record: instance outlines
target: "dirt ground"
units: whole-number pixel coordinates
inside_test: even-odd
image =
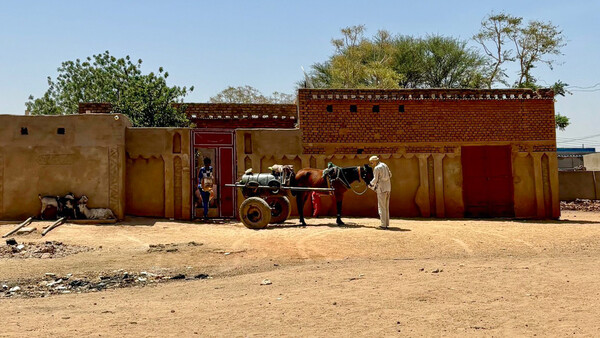
[[[261,231],[248,230],[239,223],[203,224],[134,218],[123,225],[98,226],[65,224],[41,238],[42,222],[35,222],[38,233],[14,237],[19,243],[53,241],[92,248],[88,251],[57,258],[0,258],[0,284],[21,285],[40,282],[47,273],[94,278],[103,275],[125,271],[136,274],[144,272],[169,276],[184,274],[186,278],[161,283],[91,292],[52,295],[44,298],[13,297],[0,299],[0,336],[194,336],[390,336],[395,335],[418,336],[598,336],[600,328],[600,212],[564,211],[560,221],[399,219],[392,219],[390,231],[376,230],[377,219],[346,219],[348,226],[338,228],[330,218],[310,219],[308,228],[294,227],[295,222]],[[13,228],[15,224],[5,224],[0,227],[2,235]],[[197,274],[210,275],[209,279],[194,279]],[[266,278],[271,284],[261,285]],[[193,241],[199,245],[185,245]]]

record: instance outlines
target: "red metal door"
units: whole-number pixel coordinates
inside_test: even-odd
[[[229,218],[235,217],[236,205],[236,195],[234,189],[225,186],[225,184],[232,184],[235,180],[236,165],[235,152],[235,139],[233,130],[220,130],[202,129],[192,131],[192,148],[214,148],[216,151],[216,163],[213,164],[214,170],[217,171],[216,175],[218,187],[217,192],[219,215],[220,217]],[[192,167],[196,169],[196,163],[192,163]],[[194,155],[194,162],[196,160]]]
[[[465,207],[465,216],[470,217],[514,217],[513,179],[512,174],[511,151],[509,146],[474,146],[470,147],[462,147],[461,151],[463,174],[463,195]]]

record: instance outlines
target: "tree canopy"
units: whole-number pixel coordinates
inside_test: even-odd
[[[313,64],[309,78],[315,87],[324,88],[441,88],[482,87],[487,68],[484,58],[474,50],[467,46],[467,42],[456,38],[433,35],[421,38],[403,35],[392,36],[388,31],[380,30],[371,38],[364,37],[365,26],[360,25],[341,29],[342,38],[331,40],[336,52],[325,62]]]
[[[273,92],[271,96],[265,96],[257,89],[248,85],[235,87],[230,86],[228,87],[209,99],[209,103],[243,103],[284,104],[294,103],[294,95],[277,92]]]
[[[144,127],[179,127],[188,126],[189,122],[184,112],[185,107],[174,107],[173,103],[181,103],[188,92],[193,91],[193,87],[168,86],[166,80],[169,75],[161,66],[156,73],[143,74],[141,70],[142,59],[132,62],[130,56],[123,58],[116,58],[107,51],[82,60],[68,61],[62,63],[58,70],[58,75],[56,79],[48,78],[49,89],[39,98],[30,97],[26,104],[27,110],[34,115],[55,115],[74,114],[78,113],[78,102],[110,102],[113,108],[113,112],[127,115],[131,119],[133,126]]]
[[[561,54],[561,48],[565,46],[564,37],[558,27],[549,22],[535,20],[525,23],[522,17],[517,17],[505,13],[491,14],[483,19],[479,32],[472,38],[483,50],[478,50],[469,46],[469,41],[438,35],[419,37],[404,35],[392,35],[389,31],[381,30],[371,37],[365,37],[366,27],[362,25],[348,27],[341,29],[341,37],[331,40],[335,52],[326,60],[313,64],[302,85],[318,88],[380,88],[384,89],[405,88],[490,88],[499,84],[516,88],[539,88],[538,81],[532,71],[542,63],[552,68],[556,62],[553,57]],[[563,131],[570,122],[565,115],[556,114],[556,127]],[[551,86],[557,95],[565,96],[567,85],[559,80]],[[506,71],[506,64],[515,62],[519,70],[514,79]]]

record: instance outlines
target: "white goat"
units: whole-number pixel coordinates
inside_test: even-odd
[[[85,195],[80,198],[78,207],[80,212],[85,215],[86,219],[116,219],[116,217],[112,211],[108,208],[91,208],[93,209],[88,208],[86,204],[88,202],[88,198]]]

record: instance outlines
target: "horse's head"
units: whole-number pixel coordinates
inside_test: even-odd
[[[361,167],[360,175],[362,180],[369,184],[373,179],[374,178],[373,169],[369,164],[366,164]]]

